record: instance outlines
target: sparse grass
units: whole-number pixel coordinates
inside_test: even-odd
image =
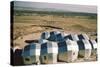
[[[49,26],[61,28],[62,30],[66,31],[77,32],[81,32],[79,33],[83,32],[87,33],[89,32],[93,33],[91,32],[96,32],[97,30],[97,20],[95,19],[89,19],[89,18],[85,16],[71,17],[66,17],[68,16],[64,17],[52,15],[47,15],[43,16],[39,15],[34,15],[36,16],[14,16],[14,30],[13,28],[14,32],[14,36],[13,34],[14,38],[12,39],[16,39],[21,36],[32,33],[36,33],[44,31],[52,30],[56,28],[52,28]],[[42,25],[42,27],[39,27],[39,25]],[[36,25],[38,26],[35,26]],[[49,27],[46,27],[47,26]]]

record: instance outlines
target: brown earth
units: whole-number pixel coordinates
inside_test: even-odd
[[[13,27],[14,25],[13,29],[14,27],[13,32],[13,39],[12,39],[14,42],[14,46],[18,46],[17,45],[23,48],[27,43],[25,43],[25,40],[32,40],[30,39],[34,40],[39,39],[41,33],[44,31],[58,30],[63,31],[67,33],[75,33],[79,34],[82,33],[86,33],[91,39],[95,39],[96,37],[96,35],[94,35],[97,31],[97,23],[96,21],[98,20],[94,19],[89,19],[84,17],[80,18],[74,17],[68,17],[54,16],[50,15],[42,16],[36,15],[38,16],[34,15],[36,16],[14,16],[14,22]],[[79,17],[81,17],[80,15]]]

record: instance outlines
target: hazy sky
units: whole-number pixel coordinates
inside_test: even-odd
[[[41,8],[52,8],[66,11],[70,11],[83,12],[93,13],[97,13],[97,6],[91,5],[92,6],[86,5],[76,5],[68,4],[64,4],[50,3],[46,3],[40,2],[42,3],[38,2],[28,2],[16,1],[15,3],[14,1],[14,6],[28,7]]]

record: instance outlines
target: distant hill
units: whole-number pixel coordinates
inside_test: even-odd
[[[69,11],[63,10],[62,10],[51,8],[42,8],[28,7],[23,7],[15,6],[14,9],[14,14],[17,15],[32,15],[33,14],[34,16],[34,13],[42,15],[48,14],[46,15],[54,15],[67,16],[91,16],[93,18],[97,18],[97,14],[95,13],[79,12],[71,11],[67,10]]]
[[[22,7],[16,6],[15,5],[14,10],[21,10],[34,11],[44,11],[57,12],[73,12],[68,10],[66,11],[67,10],[63,10],[52,8],[41,8],[29,7]]]

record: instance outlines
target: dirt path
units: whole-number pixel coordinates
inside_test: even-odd
[[[33,33],[35,34],[31,34],[25,35],[20,37],[15,40],[14,39],[14,44],[18,44],[19,47],[22,48],[26,45],[27,45],[29,44],[24,41],[29,40],[35,40],[39,39],[40,35],[40,33]]]

